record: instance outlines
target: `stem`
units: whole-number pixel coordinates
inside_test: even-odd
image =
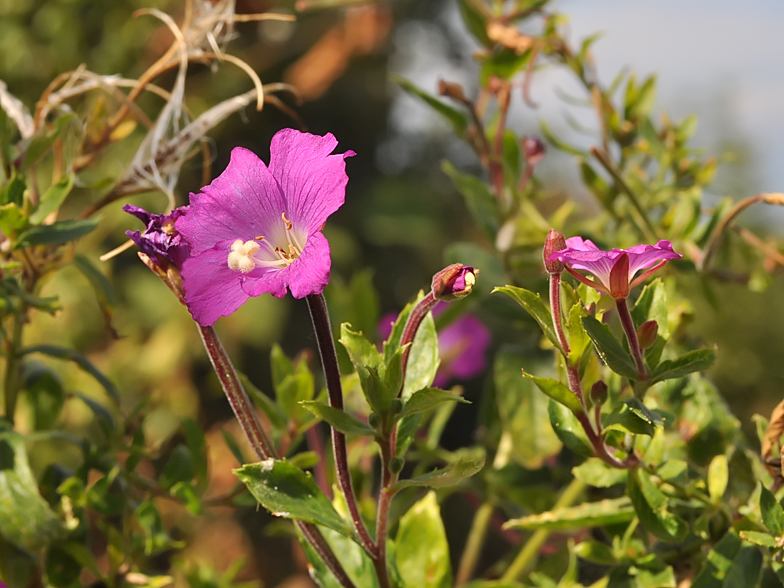
[[[422,322],[429,312],[434,308],[438,301],[431,290],[412,310],[408,318],[401,337],[400,347],[412,343],[404,351],[402,357],[403,383],[405,383],[408,359],[415,336]],[[402,386],[398,396],[402,395]],[[395,447],[393,442],[392,447]]]
[[[579,373],[576,367],[571,365],[569,359],[570,347],[564,331],[563,322],[563,316],[561,304],[561,275],[557,273],[550,274],[550,284],[549,293],[552,317],[554,326],[558,340],[562,348],[564,360],[566,367],[570,390],[580,401],[585,411],[587,409],[582,390],[580,380]]]
[[[240,382],[236,372],[213,328],[200,326],[199,327],[201,337],[211,362],[233,411],[245,435],[254,451],[260,460],[277,457],[275,449],[269,440],[261,425],[254,407]]]
[[[638,378],[642,381],[648,380],[650,376],[645,364],[642,351],[640,347],[635,327],[625,299],[616,300],[616,305],[622,326],[627,338],[630,350],[636,365]]]
[[[313,324],[327,385],[330,406],[343,411],[343,394],[338,361],[332,333],[326,301],[322,293],[306,296]],[[333,449],[338,481],[356,529],[363,547],[374,560],[378,557],[378,549],[368,531],[361,516],[352,484],[348,463],[345,434],[331,427]]]
[[[397,475],[392,473],[388,467],[394,454],[394,436],[395,429],[388,439],[379,442],[381,452],[382,484],[377,507],[376,530],[378,556],[374,563],[381,588],[390,588],[390,581],[387,566],[387,542],[389,515],[390,506],[394,495],[386,490],[397,480]]]
[[[535,532],[528,540],[500,580],[502,583],[507,582],[513,582],[517,580],[521,577],[537,554],[542,546],[550,535],[551,530],[541,529]],[[586,487],[585,483],[575,477],[563,492],[555,504],[552,510],[568,507],[572,505]]]
[[[6,340],[5,350],[6,360],[6,368],[4,382],[5,417],[12,426],[14,425],[15,410],[21,379],[21,368],[19,351],[22,343],[22,334],[27,307],[23,305],[18,312],[14,314],[14,323],[12,335],[10,340]]]
[[[211,362],[234,413],[245,435],[259,459],[277,458],[276,452],[263,429],[252,404],[240,382],[236,372],[217,335],[212,327],[199,326],[200,334]],[[323,536],[315,525],[296,520],[295,524],[305,538],[344,588],[357,588],[348,576]]]
[[[455,583],[456,588],[468,582],[472,576],[479,558],[495,507],[494,502],[489,501],[482,504],[477,510],[468,536],[466,545],[461,558]]]

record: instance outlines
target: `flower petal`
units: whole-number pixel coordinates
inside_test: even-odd
[[[283,231],[282,213],[286,211],[285,200],[275,180],[265,164],[252,152],[239,146],[232,150],[230,161],[225,171],[199,193],[190,195],[191,208],[188,214],[177,220],[176,229],[191,245],[192,255],[199,255],[220,241],[239,238],[246,240],[261,235],[269,236],[276,231]]]
[[[198,255],[192,256],[185,261],[182,268],[182,274],[185,292],[185,300],[194,319],[202,326],[211,326],[219,317],[231,315],[249,298],[242,288],[242,275],[228,267],[227,258],[233,240],[225,240]]]
[[[683,256],[673,251],[671,242],[666,240],[661,240],[655,245],[637,245],[626,250],[630,258],[629,277],[630,282],[639,270],[648,268],[654,265],[660,261],[680,258]]]
[[[340,154],[330,155],[338,143],[334,136],[328,132],[324,137],[289,129],[283,129],[274,136],[271,143],[271,156],[269,169],[285,196],[287,217],[309,234],[321,229],[328,217],[344,203],[345,189],[348,179],[345,170],[345,158],[355,155],[353,151]]]

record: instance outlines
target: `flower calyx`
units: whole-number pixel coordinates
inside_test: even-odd
[[[547,235],[543,249],[543,253],[544,265],[547,272],[552,275],[562,273],[565,268],[564,263],[556,258],[553,258],[554,254],[565,249],[566,249],[566,241],[563,234],[551,228]]]
[[[470,294],[476,281],[476,276],[480,271],[471,266],[465,266],[459,263],[448,266],[434,275],[431,285],[432,293],[436,300],[440,300],[448,302],[458,300],[465,297]]]

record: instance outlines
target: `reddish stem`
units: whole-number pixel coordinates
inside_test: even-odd
[[[635,327],[625,299],[617,299],[616,305],[621,323],[624,331],[626,335],[630,350],[636,365],[638,378],[642,381],[647,381],[650,375],[644,361],[642,350],[641,350]]]

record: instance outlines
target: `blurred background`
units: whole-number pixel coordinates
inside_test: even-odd
[[[315,134],[334,133],[343,149],[358,153],[346,164],[350,179],[345,206],[332,217],[324,231],[332,247],[333,273],[328,295],[335,325],[347,320],[372,337],[379,316],[401,309],[421,289],[428,289],[432,274],[456,257],[448,246],[456,240],[482,240],[457,192],[440,167],[445,158],[460,169],[480,172],[473,153],[438,117],[390,81],[394,73],[435,94],[439,78],[462,84],[469,96],[476,93],[475,49],[452,0],[380,2],[320,11],[316,5],[325,0],[303,0],[296,22],[239,23],[230,51],[250,64],[264,82],[286,81],[300,88],[302,105],[286,96],[280,98],[296,118],[269,103],[260,114],[250,106],[212,131],[213,177],[225,169],[231,148],[241,144],[268,161],[270,137],[282,127],[302,125]],[[600,79],[606,85],[624,68],[635,70],[640,78],[657,72],[660,90],[657,106],[677,119],[694,112],[700,120],[694,142],[723,162],[705,203],[708,207],[728,194],[736,198],[784,188],[784,108],[781,101],[784,72],[780,43],[784,4],[772,0],[679,2],[668,0],[634,2],[565,0],[553,6],[569,15],[573,42],[600,31],[604,35],[594,48]],[[218,426],[230,427],[231,412],[212,374],[188,314],[130,250],[100,266],[115,287],[117,299],[108,317],[83,276],[71,267],[49,277],[44,290],[60,295],[64,307],[60,316],[36,315],[26,343],[58,342],[84,352],[118,384],[128,410],[145,397],[153,408],[144,423],[149,442],[163,444],[177,428],[180,415],[197,419],[208,431],[216,493],[232,484],[233,459],[221,439]],[[137,77],[169,47],[172,34],[152,16],[131,17],[136,8],[156,7],[182,19],[181,0],[0,0],[0,79],[32,109],[51,79],[84,63],[93,72]],[[751,293],[745,286],[692,284],[704,294],[693,310],[692,335],[718,347],[719,359],[711,374],[754,444],[752,414],[767,414],[781,400],[784,377],[784,279],[780,274],[759,282]],[[270,390],[269,350],[275,341],[290,355],[315,346],[304,301],[266,296],[255,299],[216,325],[237,364],[262,390]],[[240,574],[252,579],[260,573],[273,585],[280,562],[298,557],[262,535],[266,513],[240,519],[220,514],[206,519],[185,555],[224,570],[253,544],[252,563]],[[580,91],[560,71],[544,69],[536,74],[530,93],[538,108],[514,101],[508,126],[520,134],[538,135],[540,119],[572,143],[588,145],[594,138],[574,130],[568,120],[591,128],[591,116],[563,99]],[[186,103],[195,116],[225,98],[252,88],[247,76],[229,63],[218,68],[192,67],[186,89]],[[124,230],[141,228],[136,220],[120,211],[123,201],[105,208],[99,228],[80,243],[79,250],[94,259],[124,242]],[[536,173],[550,189],[587,204],[572,157],[551,148]],[[470,444],[487,376],[481,375],[464,384],[472,407],[460,407],[447,430],[447,447]],[[739,221],[759,232],[781,235],[782,214],[767,210],[747,212]],[[196,157],[184,167],[176,192],[179,206],[202,185],[201,164]],[[237,13],[294,12],[295,3],[237,0]],[[90,390],[96,385],[75,367],[63,366],[63,377],[70,388]],[[152,211],[163,212],[167,204],[163,194],[145,194],[130,200]],[[110,152],[101,166],[107,176],[119,173],[130,153]],[[86,187],[73,193],[70,199],[95,199],[101,190]],[[89,420],[91,414],[69,405],[70,421]],[[39,472],[47,463],[46,450],[31,456]],[[358,291],[363,292],[363,316],[351,305]],[[492,328],[496,319],[473,309]],[[479,278],[492,281],[492,267]],[[169,88],[174,76],[157,82]]]

